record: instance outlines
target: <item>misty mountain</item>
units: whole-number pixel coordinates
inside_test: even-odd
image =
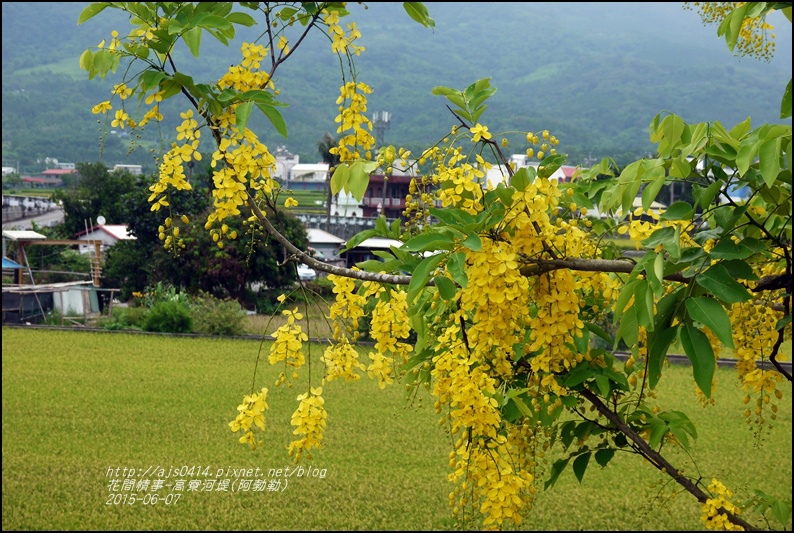
[[[349,3],[366,49],[357,60],[358,77],[376,90],[369,98],[369,112],[388,111],[392,117],[384,141],[416,151],[441,139],[456,121],[445,106],[446,100],[430,93],[438,85],[462,88],[483,77],[498,89],[481,120],[493,132],[549,129],[561,142],[559,152],[569,153],[571,165],[609,156],[623,162],[654,150],[648,139],[648,124],[657,112],[674,112],[690,122],[716,120],[729,128],[751,115],[754,124],[792,122],[779,120],[779,101],[791,76],[791,24],[781,15],[775,21],[776,56],[770,63],[732,56],[713,26],[703,26],[696,12],[684,10],[681,3],[514,3],[506,2],[426,3],[436,25],[430,30],[409,19],[400,2],[377,2],[365,7]],[[52,157],[68,162],[101,160],[107,163],[138,163],[154,171],[154,158],[174,135],[175,119],[145,133],[135,151],[127,155],[130,137],[107,134],[103,153],[98,145],[104,129],[90,107],[107,98],[120,77],[89,81],[77,62],[83,50],[109,38],[112,28],[126,33],[126,16],[110,9],[80,26],[76,21],[86,2],[47,3],[2,2],[2,132],[3,164],[35,170],[37,158]],[[331,53],[327,38],[317,35],[303,43],[295,56],[281,67],[274,81],[281,92],[290,138],[279,137],[262,118],[250,123],[270,149],[283,145],[307,163],[319,160],[317,145],[325,132],[335,133],[336,97],[341,84],[338,58]],[[239,27],[235,41],[227,48],[205,35],[199,60],[182,50],[176,52],[177,65],[199,82],[210,82],[240,58],[239,45],[258,36],[258,29]],[[180,101],[167,108],[174,115],[187,104]],[[517,152],[526,148],[515,135],[510,140]]]

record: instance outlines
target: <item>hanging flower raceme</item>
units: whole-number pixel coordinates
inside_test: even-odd
[[[372,93],[372,89],[362,82],[349,82],[340,88],[340,95],[336,102],[339,106],[339,114],[335,120],[339,125],[336,132],[342,135],[337,146],[330,149],[331,154],[338,155],[341,163],[349,163],[361,159],[371,159],[371,150],[375,144],[375,139],[371,132],[373,128],[372,122],[366,117],[367,105],[367,95]],[[349,100],[348,105],[344,105]]]
[[[343,337],[326,349],[321,359],[326,365],[326,369],[325,380],[329,382],[338,379],[343,379],[347,382],[359,380],[361,376],[356,371],[366,371],[365,365],[359,361],[359,356],[358,352],[350,343],[346,337]]]
[[[279,327],[278,330],[271,335],[275,340],[271,346],[269,356],[269,362],[274,365],[283,361],[286,367],[293,367],[293,379],[297,377],[294,372],[305,363],[305,358],[302,352],[303,342],[308,341],[308,336],[302,330],[301,326],[295,324],[295,320],[303,320],[303,316],[296,307],[294,310],[283,310],[282,314],[287,317],[287,323]],[[279,378],[276,384],[278,385],[286,381],[286,369]]]
[[[266,400],[268,389],[263,387],[259,393],[245,396],[242,403],[237,407],[238,415],[229,425],[232,432],[245,431],[244,435],[240,437],[239,442],[245,444],[249,444],[252,449],[262,445],[262,441],[256,441],[252,428],[254,425],[264,432],[265,428],[265,421],[264,412],[268,407]]]
[[[413,349],[411,345],[399,339],[407,339],[410,333],[410,320],[407,314],[407,293],[401,290],[389,289],[389,300],[379,300],[373,312],[370,328],[370,335],[375,342],[375,351],[370,353],[369,356],[372,362],[367,369],[370,376],[378,380],[378,385],[382,390],[388,384],[393,383],[395,367],[400,365],[407,361],[408,355]]]
[[[322,387],[310,388],[310,392],[304,393],[298,396],[299,406],[292,416],[290,425],[295,426],[293,434],[303,436],[297,440],[291,442],[289,446],[289,455],[294,457],[296,464],[304,454],[311,460],[311,449],[321,449],[325,431],[327,414],[322,396]]]

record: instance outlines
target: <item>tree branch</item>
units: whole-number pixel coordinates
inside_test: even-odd
[[[608,408],[596,394],[584,387],[579,393],[593,404],[597,410],[615,426],[615,430],[623,434],[631,440],[640,451],[643,456],[652,464],[662,472],[670,476],[673,480],[696,498],[702,505],[711,497],[688,478],[682,474],[674,467],[658,452],[653,449],[646,441],[621,419],[619,415]],[[726,517],[734,524],[739,525],[746,530],[760,530],[732,513],[722,510]]]

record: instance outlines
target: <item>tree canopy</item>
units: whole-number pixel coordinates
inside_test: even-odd
[[[212,209],[201,222],[219,250],[242,238],[231,221],[244,220],[257,226],[292,259],[328,273],[335,286],[329,318],[334,324],[333,338],[320,359],[322,374],[318,377],[304,351],[303,317],[285,294],[280,298],[287,321],[273,333],[267,360],[284,368],[275,386],[290,384],[299,371],[310,375],[291,420],[296,438],[288,447],[294,461],[304,460],[323,447],[327,417],[323,388],[367,374],[383,388],[397,381],[432,393],[440,424],[450,433],[450,508],[463,526],[503,527],[523,523],[540,486],[550,488],[568,466],[581,481],[592,459],[605,467],[617,451],[635,453],[698,501],[705,528],[756,529],[771,515],[785,526],[790,518],[791,494],[734,500],[733,489],[705,473],[697,477],[668,458],[670,448],[692,449],[698,433],[686,414],[660,405],[655,393],[664,387],[668,350],[679,345],[690,361],[697,393],[707,407],[715,387],[715,368],[720,355],[732,350],[747,423],[759,433],[767,431],[792,376],[781,364],[781,347],[791,342],[791,126],[686,122],[674,113],[661,113],[651,120],[648,133],[658,152],[619,168],[608,158],[564,182],[552,177],[567,161],[556,135],[548,129],[522,131],[519,145],[488,121],[487,105],[499,95],[485,76],[461,88],[438,86],[432,91],[450,112],[450,124],[438,143],[416,154],[395,146],[376,146],[366,101],[373,90],[357,67],[361,31],[352,19],[357,7],[343,3],[94,3],[81,13],[81,24],[108,7],[128,12],[132,26],[127,34],[112,31],[99,47],[86,50],[79,61],[90,77],[120,76],[111,99],[96,104],[94,113],[112,116],[112,127],[137,130],[161,119],[160,102],[177,97],[185,106],[174,144],[161,155],[158,180],[148,187],[150,209],[165,217],[157,236],[176,261],[189,250],[188,224],[174,199],[193,188],[184,171],[188,162],[202,160],[201,145],[212,144]],[[334,98],[339,110],[332,189],[362,199],[372,172],[390,174],[396,165],[414,170],[402,223],[383,220],[345,243],[349,249],[371,237],[391,238],[403,243],[351,269],[323,264],[274,226],[272,213],[293,201],[274,178],[275,158],[262,139],[288,135],[277,71],[296,54],[310,31],[324,35],[339,62],[341,85]],[[768,14],[779,9],[791,20],[791,3],[694,4],[704,21],[716,21],[730,51],[763,58],[769,51]],[[175,63],[172,52],[180,42],[199,58],[205,37],[230,44],[238,26],[261,25],[261,39],[241,44],[241,60],[211,80],[195,80]],[[268,390],[255,377],[229,427],[254,449],[264,444]],[[692,200],[654,207],[662,187],[679,181],[691,184]],[[548,479],[538,479],[535,467],[552,444],[561,446],[566,456],[552,463]],[[367,318],[373,343],[364,362],[356,348],[359,322]],[[404,2],[405,13],[426,28],[434,21],[422,2]],[[248,127],[255,112],[266,118],[272,130],[261,136]],[[781,118],[791,117],[791,81],[777,104]],[[617,245],[623,237],[639,254],[626,257]],[[508,147],[527,156],[519,165],[504,154]],[[738,186],[751,192],[740,201],[730,194]]]

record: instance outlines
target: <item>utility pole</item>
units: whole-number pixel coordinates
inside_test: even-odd
[[[385,131],[389,128],[391,116],[389,112],[383,111],[379,116],[378,112],[375,112],[373,118],[373,124],[376,134],[376,142],[375,149],[376,153],[385,143]],[[382,169],[384,178],[383,183],[381,205],[383,211],[379,210],[378,212],[378,216],[385,212],[386,200],[386,192],[388,177],[386,174],[386,169]]]

